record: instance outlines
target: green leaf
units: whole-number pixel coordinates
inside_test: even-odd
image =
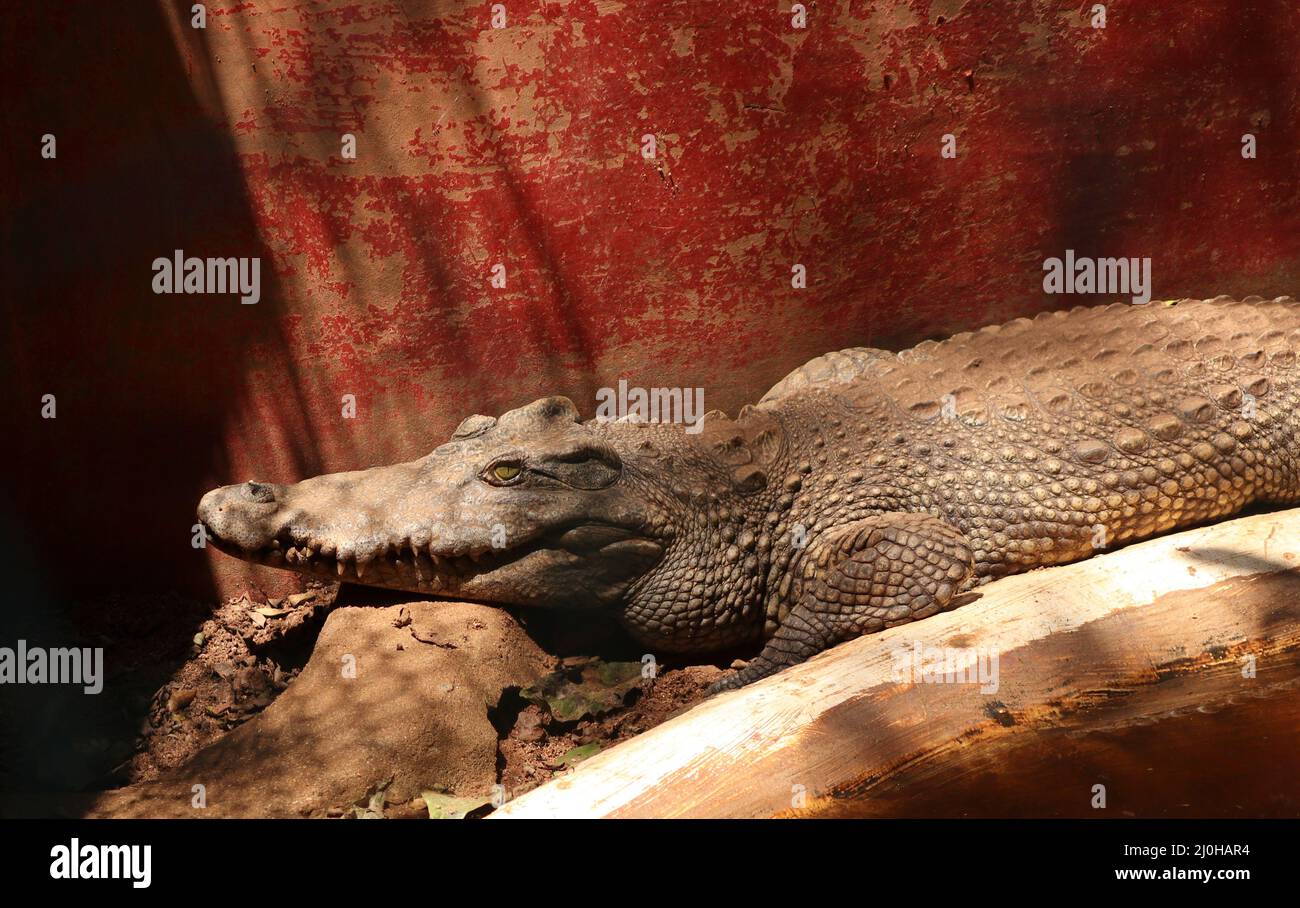
[[[560,722],[574,722],[588,716],[596,717],[622,706],[628,693],[640,684],[642,667],[640,662],[604,662],[600,660],[592,660],[583,666],[578,681],[571,680],[567,671],[559,671],[549,675],[536,685],[523,689],[520,694],[524,699],[546,706],[553,718]]]
[[[469,814],[491,803],[490,799],[486,797],[472,798],[463,798],[445,793],[433,791],[423,791],[422,795],[427,807],[430,819],[463,819]]]
[[[571,749],[565,753],[558,763],[556,767],[565,767],[574,765],[593,756],[601,750],[601,742],[592,742],[587,744],[578,746]]]
[[[376,786],[374,791],[368,796],[366,806],[353,805],[352,810],[357,819],[385,819],[386,791],[393,779],[389,778],[388,780]]]

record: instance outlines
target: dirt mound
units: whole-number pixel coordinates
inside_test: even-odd
[[[263,711],[158,778],[99,795],[88,816],[209,817],[316,817],[362,814],[377,807],[409,803],[426,792],[438,791],[469,799],[488,798],[497,779],[498,733],[489,715],[506,691],[535,684],[554,663],[504,610],[466,603],[413,602],[389,607],[339,607],[328,616],[302,673]]]

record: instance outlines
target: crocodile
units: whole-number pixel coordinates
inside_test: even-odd
[[[697,435],[676,424],[582,419],[570,399],[550,396],[494,417],[470,415],[446,443],[416,461],[277,484],[254,481],[213,489],[199,503],[198,516],[217,549],[254,562],[327,578],[491,603],[584,610],[613,609],[629,632],[654,652],[759,651],[713,686],[715,691],[743,686],[851,638],[934,615],[976,597],[974,588],[1005,575],[1076,560],[1153,535],[1226,517],[1252,505],[1300,502],[1300,305],[1288,298],[1216,298],[1056,310],[894,352],[859,347],[826,354],[798,368],[734,418],[710,411]]]

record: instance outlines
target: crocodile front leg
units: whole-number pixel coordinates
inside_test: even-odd
[[[842,641],[933,615],[948,608],[974,569],[972,550],[964,534],[938,518],[926,514],[894,513],[860,520],[834,530],[809,547],[795,568],[797,580],[790,588],[794,606],[761,652],[744,668],[712,685],[710,693],[738,688],[808,658]]]

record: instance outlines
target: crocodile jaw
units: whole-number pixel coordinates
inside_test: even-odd
[[[208,538],[217,550],[250,562],[328,580],[357,583],[424,594],[510,604],[594,608],[616,599],[663,555],[664,545],[627,528],[586,519],[550,526],[539,526],[508,536],[510,545],[494,546],[491,531],[448,527],[437,519],[416,521],[413,529],[398,531],[369,521],[364,514],[335,513],[332,520],[321,519],[295,504],[294,488],[248,483],[219,488],[205,495],[197,511]]]

